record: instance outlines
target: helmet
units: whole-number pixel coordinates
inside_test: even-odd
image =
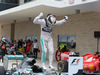
[[[56,22],[56,18],[55,15],[49,14],[48,16],[47,14],[46,20],[47,18],[47,23],[49,26],[53,26]]]
[[[2,42],[6,42],[6,38],[3,37],[2,40]]]
[[[61,50],[63,49],[68,50],[68,48],[66,44],[61,44],[59,47],[60,51]]]

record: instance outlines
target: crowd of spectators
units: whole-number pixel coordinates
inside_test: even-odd
[[[27,40],[22,41],[24,40],[23,39],[21,39],[17,41],[15,40],[13,40],[9,42],[8,40],[6,43],[6,47],[8,51],[10,49],[13,48],[16,50],[14,51],[21,51],[27,54],[31,52],[32,53],[33,53],[34,47],[33,45],[34,41],[29,40],[31,39]],[[0,49],[1,47],[1,41],[0,43]]]

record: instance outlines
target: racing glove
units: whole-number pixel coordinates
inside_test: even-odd
[[[39,17],[42,17],[43,15],[42,11],[39,15]]]
[[[68,16],[66,16],[64,17],[66,21],[68,20]]]

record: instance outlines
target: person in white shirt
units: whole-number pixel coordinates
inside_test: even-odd
[[[33,23],[36,24],[40,24],[41,26],[41,35],[40,39],[42,48],[42,65],[43,69],[47,70],[45,69],[47,69],[45,65],[45,59],[47,51],[47,47],[49,50],[49,67],[50,69],[54,69],[53,64],[52,66],[53,61],[53,57],[54,49],[53,44],[53,40],[51,36],[52,32],[52,28],[56,25],[60,25],[64,23],[68,20],[68,17],[67,16],[63,17],[65,18],[59,21],[56,20],[56,16],[52,14],[48,14],[45,19],[40,19],[43,15],[42,11],[34,20]]]
[[[36,38],[33,43],[33,47],[34,47],[33,53],[35,56],[36,59],[38,55],[38,48],[39,48],[38,44],[38,40]]]

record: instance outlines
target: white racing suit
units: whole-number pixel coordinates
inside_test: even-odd
[[[53,40],[51,36],[52,32],[53,25],[52,27],[49,27],[45,24],[47,24],[45,19],[39,19],[43,16],[41,16],[40,15],[36,17],[33,22],[35,24],[40,24],[41,26],[41,35],[40,39],[42,48],[42,63],[46,63],[45,62],[46,59],[45,59],[47,51],[47,47],[49,50],[49,68],[51,64],[52,67],[53,59],[53,55],[54,51]],[[60,25],[66,22],[66,21],[64,18],[63,20],[57,21],[56,21],[55,25]]]

